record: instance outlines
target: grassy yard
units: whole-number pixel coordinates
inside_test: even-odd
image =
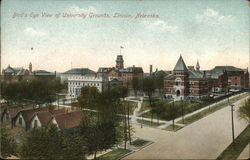
[[[121,102],[125,105],[128,105],[128,103],[130,108],[129,111],[130,115],[132,115],[134,111],[137,106],[137,103],[136,102],[126,101]]]
[[[236,160],[247,145],[249,144],[250,140],[250,125],[248,125],[248,127],[236,138],[234,143],[232,143],[221,153],[217,159],[218,160]]]
[[[141,147],[149,143],[150,142],[142,139],[136,139],[135,141],[131,142],[131,145],[135,147]]]
[[[164,130],[169,131],[174,131],[175,132],[184,127],[178,125],[174,125],[174,127],[173,129],[173,125],[171,125],[167,126]]]
[[[188,117],[186,117],[184,123],[186,124],[190,124],[204,117],[221,109],[227,106],[228,106],[228,102],[226,101],[219,103],[214,106],[210,108],[208,108],[202,111]],[[244,95],[237,96],[233,98],[230,99],[230,104],[231,104],[249,95],[247,94],[242,94]],[[182,125],[182,120],[181,120],[176,123],[181,123]]]
[[[166,124],[164,123],[159,122],[159,125],[158,123],[153,121],[151,124],[151,121],[144,120],[138,119],[137,120],[138,123],[142,123],[144,125],[157,127],[158,126]]]
[[[114,160],[119,159],[119,158],[128,153],[132,151],[129,150],[119,149],[115,149],[97,158],[98,159],[103,160],[101,159]]]

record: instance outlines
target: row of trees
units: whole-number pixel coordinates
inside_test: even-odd
[[[56,98],[56,93],[64,90],[68,88],[66,84],[61,84],[59,80],[52,80],[52,81],[37,79],[29,79],[31,80],[26,81],[10,83],[1,82],[1,93],[2,97],[6,99],[9,102],[14,102],[19,103],[24,101],[25,100],[32,101],[38,103],[49,103],[53,102]]]
[[[126,149],[126,145],[128,141],[131,142],[131,138],[133,131],[129,119],[129,112],[130,106],[124,100],[128,93],[128,89],[122,86],[119,86],[115,88],[110,88],[99,92],[97,88],[88,86],[86,86],[81,89],[81,96],[77,98],[78,102],[74,105],[83,109],[87,108],[96,112],[96,116],[95,120],[90,123],[91,124],[92,134],[94,133],[96,135],[92,141],[89,136],[90,143],[94,141],[93,152],[96,156],[96,152],[107,149],[123,141],[124,141],[124,149]],[[111,138],[107,141],[102,141],[100,134],[109,136]],[[94,144],[99,144],[97,146]]]

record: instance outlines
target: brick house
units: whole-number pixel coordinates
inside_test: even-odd
[[[200,68],[199,62],[197,62],[196,67],[196,71],[193,66],[191,66],[187,67],[182,57],[183,56],[180,56],[171,74],[168,74],[164,79],[164,87],[165,97],[169,99],[170,99],[174,98],[175,100],[194,99],[202,98],[207,97],[212,94],[215,93],[221,93],[226,91],[227,87],[227,83],[228,79],[226,70],[218,73],[213,71],[206,71],[208,70],[201,71]]]
[[[122,79],[123,81],[123,86],[130,88],[132,87],[132,80],[136,78],[141,79],[143,78],[143,71],[142,67],[135,67],[135,66],[124,68],[124,63],[123,56],[121,55],[117,55],[116,63],[116,67],[104,68],[100,68],[98,69],[98,73],[103,73],[111,77],[118,77]]]

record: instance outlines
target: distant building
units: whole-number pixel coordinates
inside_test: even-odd
[[[110,77],[117,77],[122,79],[123,81],[123,86],[130,88],[132,87],[132,80],[136,78],[141,79],[143,78],[143,71],[142,67],[135,67],[135,66],[124,68],[124,63],[123,56],[121,55],[117,55],[116,63],[116,67],[115,67],[104,68],[102,67],[98,69],[98,73],[103,73],[109,76]]]
[[[112,77],[108,77],[107,75],[101,74],[96,75],[98,76],[76,76],[68,78],[68,94],[72,97],[76,98],[76,97],[80,96],[82,87],[87,86],[95,87],[101,92],[105,89],[110,87],[111,88],[121,85],[122,85],[122,81],[120,78]]]
[[[1,77],[0,77],[2,81],[9,82],[18,82],[23,81],[34,78],[42,79],[47,80],[52,80],[56,79],[56,72],[50,72],[43,70],[37,70],[33,71],[32,69],[32,65],[30,62],[29,67],[29,71],[28,69],[20,68],[15,68],[10,66],[10,65],[5,69],[3,69]]]
[[[60,76],[62,84],[63,82],[67,82],[69,77],[78,76],[85,76],[83,75],[89,76],[93,76],[97,74],[93,71],[87,68],[75,68],[71,69],[63,73],[62,72]]]
[[[212,94],[225,94],[231,90],[231,91],[235,90],[239,91],[240,90],[247,89],[249,86],[249,74],[248,69],[244,70],[244,69],[237,68],[233,66],[217,66],[210,70],[200,70],[200,65],[198,60],[196,66],[197,67],[191,66],[187,67],[181,55],[171,74],[165,76],[164,84],[165,94],[166,98],[174,98],[175,100],[188,99],[194,99],[206,97]]]
[[[217,66],[211,70],[209,71],[216,74],[220,74],[224,71],[226,71],[228,76],[228,84],[230,89],[233,90],[238,90],[247,89],[249,86],[249,74],[248,69],[243,69],[237,68],[233,66]]]
[[[181,55],[171,74],[167,75],[164,79],[164,86],[165,94],[166,98],[172,99],[173,98],[176,100],[192,99],[196,99],[200,98],[207,97],[214,92],[218,93],[222,93],[226,91],[227,89],[227,80],[228,82],[227,72],[225,71],[219,73],[211,71],[201,71],[200,68],[199,62],[197,62],[196,69],[195,71],[193,66],[188,69],[187,67]]]

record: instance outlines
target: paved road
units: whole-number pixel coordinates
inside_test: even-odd
[[[177,132],[170,132],[158,129],[147,127],[140,128],[140,125],[134,125],[136,132],[136,136],[155,141],[155,143],[147,147],[124,158],[125,159],[214,159],[230,144],[232,140],[231,125],[231,114],[230,107],[228,106],[200,120],[185,127]],[[246,122],[238,118],[237,112],[234,112],[235,126],[235,136],[238,136],[241,131],[247,126]],[[235,103],[236,105],[235,110],[237,111],[238,108],[237,105],[244,100],[242,100]]]

